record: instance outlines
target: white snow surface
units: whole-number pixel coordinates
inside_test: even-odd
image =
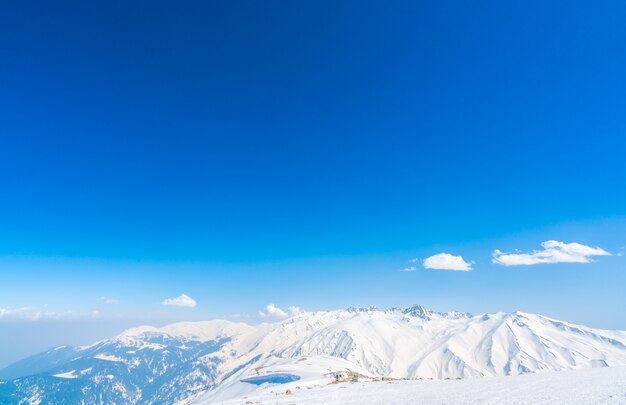
[[[288,389],[293,390],[307,388],[321,388],[326,386],[334,380],[334,373],[341,371],[349,371],[368,376],[367,371],[341,358],[326,356],[291,358],[286,359],[272,356],[243,368],[206,395],[199,395],[197,401],[204,404],[217,403],[234,398],[243,398],[248,395],[263,392],[273,396],[275,392],[283,393]],[[301,379],[285,384],[276,384],[266,383],[260,386],[240,381],[247,378],[263,376],[270,377],[277,374],[297,375]]]
[[[218,397],[208,397],[197,403],[206,404],[285,404],[401,405],[410,404],[433,405],[459,405],[464,404],[499,405],[503,404],[514,405],[621,405],[626,404],[626,366],[608,368],[540,373],[515,376],[497,377],[488,377],[480,379],[450,380],[421,380],[385,381],[329,384],[318,386],[296,388],[296,383],[290,383],[291,395],[286,395],[286,385],[262,387],[253,392],[225,399]]]
[[[70,379],[74,379],[79,377],[75,374],[75,370],[71,370],[71,371],[63,373],[55,374],[52,376],[59,378]]]
[[[101,360],[115,362],[124,362],[124,359],[120,358],[116,356],[103,354],[97,354],[94,358]]]

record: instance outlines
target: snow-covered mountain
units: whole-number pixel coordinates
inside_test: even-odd
[[[113,338],[85,347],[59,347],[16,363],[0,371],[0,403],[84,404],[170,404],[195,400],[206,403],[227,392],[240,394],[254,388],[258,377],[270,375],[288,380],[314,378],[331,381],[339,371],[349,371],[358,376],[417,379],[475,378],[485,376],[499,376],[556,370],[626,365],[626,332],[593,329],[526,313],[499,313],[474,316],[457,312],[439,313],[415,306],[407,309],[353,309],[299,314],[281,322],[250,325],[219,320],[214,321],[177,323],[160,328],[142,327],[128,330]]]

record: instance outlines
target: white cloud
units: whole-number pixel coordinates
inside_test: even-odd
[[[400,270],[404,272],[410,272],[418,270],[416,266],[408,266],[410,267],[406,267],[402,269]]]
[[[424,268],[429,269],[441,270],[464,271],[469,271],[473,270],[471,266],[474,262],[466,262],[462,256],[455,256],[451,254],[447,253],[440,253],[429,257],[424,260],[423,264]]]
[[[98,298],[98,300],[104,303],[105,304],[118,304],[121,302],[120,300],[104,296]]]
[[[160,303],[165,306],[170,306],[189,307],[191,308],[196,306],[197,302],[186,294],[181,294],[180,296],[173,298],[167,298]]]
[[[290,316],[294,316],[304,312],[300,307],[294,306],[290,306],[287,311],[285,311],[278,307],[274,304],[268,304],[264,311],[259,311],[259,316],[262,318],[286,318]]]
[[[529,253],[506,253],[496,249],[492,254],[493,258],[491,262],[506,266],[546,264],[555,263],[589,263],[592,256],[606,256],[612,254],[599,247],[595,248],[574,242],[572,243],[566,243],[552,240],[541,243],[543,250],[534,250]]]
[[[284,318],[288,317],[288,314],[274,304],[268,304],[265,309],[265,311],[261,311],[259,312],[259,316],[263,318],[273,317]]]

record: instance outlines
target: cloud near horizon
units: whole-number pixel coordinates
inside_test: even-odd
[[[167,298],[160,303],[165,306],[173,306],[193,308],[197,305],[196,301],[184,293],[179,296],[172,298]]]
[[[462,271],[471,271],[473,262],[468,262],[464,260],[462,256],[455,256],[449,253],[440,253],[429,257],[425,259],[423,263],[423,267],[427,269],[439,270]]]
[[[549,240],[541,243],[543,250],[534,250],[529,253],[511,253],[503,252],[497,249],[492,254],[492,263],[508,266],[527,265],[563,263],[591,263],[591,256],[609,256],[612,254],[599,247],[595,248],[574,242],[568,243],[553,240]]]
[[[268,304],[264,311],[259,311],[259,316],[262,318],[286,318],[290,316],[294,316],[299,314],[303,312],[302,308],[295,306],[291,306],[285,311],[278,307],[274,304]]]
[[[88,313],[71,311],[65,311],[61,312],[49,310],[44,307],[43,309],[39,308],[29,307],[0,307],[0,319],[21,320],[31,321],[50,320],[86,319],[100,317],[100,311],[95,310]]]
[[[23,314],[30,310],[30,308],[28,307],[18,307],[14,308],[6,307],[0,307],[0,318],[9,317]]]

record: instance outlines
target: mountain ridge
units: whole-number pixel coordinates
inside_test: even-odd
[[[317,359],[316,371],[341,366],[375,378],[419,379],[476,378],[558,370],[626,365],[626,332],[595,329],[521,311],[474,315],[456,311],[436,312],[415,304],[408,308],[379,309],[375,307],[300,313],[279,322],[254,325],[223,320],[173,323],[162,327],[142,326],[128,329],[113,337],[80,347],[61,346],[20,361],[0,371],[0,399],[10,404],[30,398],[41,403],[64,403],[61,396],[80,398],[85,404],[96,403],[101,396],[117,404],[147,404],[174,403],[227,387],[245,392],[250,384],[240,383],[239,378],[273,359],[294,369],[297,358]]]

